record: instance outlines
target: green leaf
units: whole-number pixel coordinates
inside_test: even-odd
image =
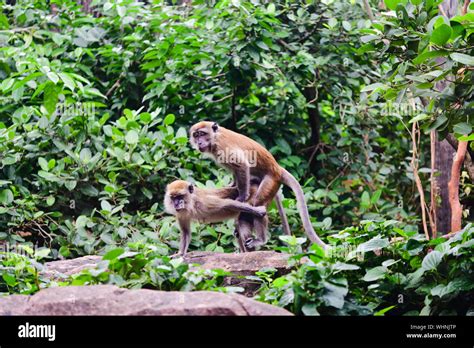
[[[334,264],[333,269],[336,270],[344,271],[349,270],[355,270],[360,269],[360,267],[356,265],[339,262],[338,262]]]
[[[48,161],[48,169],[53,169],[55,167],[56,163],[55,159],[52,159]]]
[[[9,29],[9,24],[8,19],[5,15],[0,13],[0,29]]]
[[[287,141],[282,138],[279,138],[275,139],[276,144],[277,144],[279,149],[287,155],[291,155],[291,148]]]
[[[0,203],[6,205],[7,205],[13,202],[14,198],[12,191],[9,189],[5,189],[1,191],[0,192]]]
[[[376,191],[375,191],[371,198],[371,203],[373,204],[377,204],[377,203],[381,196],[382,192],[382,190],[380,189]]]
[[[48,88],[45,89],[44,96],[43,104],[45,108],[50,115],[53,114],[56,109],[56,105],[57,105],[59,99],[57,90],[54,86],[54,85],[50,84]]]
[[[361,92],[365,92],[374,90],[379,89],[384,89],[388,87],[384,84],[380,83],[375,83],[364,87],[361,91]]]
[[[413,64],[417,65],[421,64],[427,60],[430,59],[442,56],[446,56],[450,53],[448,51],[440,50],[435,50],[437,51],[432,51],[424,52],[420,54],[415,58],[412,60]]]
[[[175,122],[175,118],[174,114],[169,114],[165,117],[164,122],[164,124],[168,126],[174,123]]]
[[[442,253],[436,250],[432,250],[434,251],[429,252],[424,258],[422,262],[422,269],[426,271],[432,270],[436,269],[440,262],[441,262],[443,255]]]
[[[46,202],[48,206],[52,206],[55,202],[55,197],[53,196],[48,196],[47,200],[46,201]]]
[[[317,308],[316,304],[312,303],[305,303],[301,309],[304,315],[309,316],[318,316],[320,315],[318,311],[317,312]]]
[[[125,139],[127,143],[132,145],[133,144],[137,144],[138,142],[139,137],[137,132],[135,130],[132,130],[128,131],[125,137]]]
[[[383,309],[375,313],[374,312],[374,316],[384,316],[385,313],[394,308],[395,308],[394,304],[393,306],[390,306]]]
[[[51,173],[41,170],[38,173],[38,175],[48,181],[54,182],[58,182],[59,180],[59,178],[55,175]]]
[[[47,76],[50,80],[51,82],[52,80],[53,84],[57,84],[58,81],[59,83],[59,77],[56,73],[49,71],[48,73],[47,71]]]
[[[108,252],[103,256],[103,260],[112,260],[116,259],[126,251],[122,248],[115,248],[117,249],[113,249]]]
[[[35,251],[34,257],[37,259],[42,259],[46,257],[50,254],[51,250],[47,248],[43,248]]]
[[[38,163],[43,170],[45,171],[49,171],[48,163],[45,158],[41,157],[39,158],[38,159]]]
[[[474,57],[469,55],[458,53],[452,53],[450,56],[453,60],[463,64],[468,65],[474,66]]]
[[[364,191],[361,198],[361,207],[365,209],[369,208],[371,204],[370,201],[370,196],[368,192],[366,191]]]
[[[465,135],[469,135],[472,131],[472,127],[470,124],[463,122],[462,122],[453,126],[453,131],[458,134]]]
[[[388,246],[389,242],[387,238],[382,238],[379,236],[377,236],[372,239],[366,242],[359,245],[356,250],[359,252],[366,252],[384,248]]]
[[[444,45],[449,39],[451,37],[452,31],[451,27],[446,24],[442,24],[435,29],[434,29],[431,35],[430,40],[432,42],[440,46]]]
[[[110,203],[106,200],[102,200],[101,203],[101,208],[104,210],[109,212],[112,211],[112,207]]]
[[[384,277],[387,271],[387,270],[385,267],[381,266],[377,266],[367,271],[363,278],[363,280],[368,282],[373,281],[380,279]]]
[[[67,257],[71,254],[70,249],[66,246],[61,246],[59,250],[59,252],[63,257]]]
[[[86,184],[85,186],[81,188],[81,192],[86,195],[92,197],[96,197],[99,195],[99,191],[93,186],[90,184]]]
[[[86,164],[90,162],[92,156],[91,152],[89,148],[83,148],[80,152],[79,157],[82,163]]]
[[[63,82],[65,86],[71,90],[72,91],[74,91],[75,86],[75,82],[74,81],[68,74],[64,73],[59,73],[59,76]]]
[[[1,275],[4,281],[5,281],[8,286],[15,286],[17,282],[15,276],[11,275],[7,273],[5,273]]]
[[[385,5],[391,10],[395,11],[399,3],[403,5],[407,3],[407,0],[384,0]]]
[[[270,3],[267,8],[267,12],[272,15],[274,15],[276,10],[275,4],[271,3]]]

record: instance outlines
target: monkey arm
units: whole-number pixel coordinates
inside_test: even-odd
[[[181,238],[180,242],[179,255],[184,256],[185,256],[191,240],[191,225],[190,220],[186,219],[179,219],[178,221],[179,227],[181,231]]]
[[[224,199],[219,202],[219,204],[225,209],[232,210],[232,211],[249,213],[255,215],[259,217],[262,217],[266,215],[266,208],[262,206],[256,207],[251,206],[247,203],[243,203],[235,200],[229,199]]]

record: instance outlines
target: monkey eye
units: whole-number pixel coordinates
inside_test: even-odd
[[[206,134],[206,133],[201,131],[197,131],[193,133],[193,137],[197,138],[198,137],[205,136]]]

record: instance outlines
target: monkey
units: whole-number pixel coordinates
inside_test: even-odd
[[[256,193],[249,202],[254,206],[266,206],[274,198],[282,184],[289,186],[295,194],[297,201],[297,206],[306,234],[311,241],[326,249],[327,245],[321,240],[312,227],[303,191],[300,185],[293,175],[279,165],[271,153],[257,142],[243,135],[220,126],[216,122],[202,121],[193,125],[190,129],[190,141],[192,146],[200,152],[211,156],[216,162],[232,172],[238,189],[237,201],[244,202],[249,199],[249,188],[251,179],[255,178],[259,180],[260,184]],[[254,227],[258,238],[246,237],[245,246],[250,249],[263,245],[267,241],[265,220],[254,219]],[[248,216],[242,215],[243,219]],[[245,221],[241,221],[245,226]]]
[[[211,222],[221,222],[232,218],[236,219],[236,227],[233,235],[237,238],[240,252],[250,251],[245,246],[240,235],[241,232],[244,236],[250,236],[254,226],[253,217],[266,220],[261,224],[268,225],[268,217],[266,213],[266,207],[258,207],[256,212],[254,206],[234,201],[238,194],[237,187],[228,187],[217,189],[199,189],[194,187],[191,183],[180,180],[170,183],[167,187],[165,197],[165,208],[166,212],[176,216],[181,232],[181,236],[180,249],[177,255],[185,256],[190,242],[190,224],[192,221]],[[285,234],[290,235],[291,234],[289,226],[282,203],[282,197],[280,194],[275,197],[276,204],[283,223],[283,230]],[[246,215],[244,225],[239,226],[239,212]],[[252,181],[251,192],[255,194],[258,187],[258,182]]]
[[[166,212],[176,216],[181,233],[181,238],[179,251],[177,255],[184,256],[186,253],[190,243],[191,231],[190,226],[191,222],[196,221],[207,223],[221,222],[230,219],[237,219],[239,214],[243,212],[259,218],[266,218],[266,207],[262,206],[251,206],[250,204],[241,202],[235,200],[238,194],[237,187],[229,187],[218,189],[199,189],[189,182],[181,180],[176,180],[169,184],[166,189],[164,203]],[[239,249],[244,250],[243,245],[239,239]],[[256,193],[256,186],[252,191]]]

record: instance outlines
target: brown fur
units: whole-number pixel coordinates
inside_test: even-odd
[[[191,183],[182,180],[178,180],[169,184],[167,187],[164,201],[166,212],[175,216],[181,231],[181,240],[180,249],[178,254],[184,256],[190,243],[191,231],[190,226],[191,222],[198,221],[204,223],[214,223],[237,218],[242,211],[266,220],[266,208],[261,206],[254,207],[248,204],[235,201],[238,191],[236,187],[228,187],[217,189],[201,189],[194,187]],[[184,207],[177,211],[172,200],[176,197],[180,197],[184,202]],[[256,186],[252,186],[251,193],[256,194]],[[192,192],[188,189],[193,186]]]
[[[306,233],[311,240],[325,248],[326,244],[320,240],[312,227],[303,192],[300,185],[292,175],[280,166],[270,152],[257,142],[241,134],[231,131],[212,122],[202,121],[192,126],[190,130],[190,138],[191,144],[202,152],[212,153],[217,162],[220,152],[233,153],[242,153],[246,160],[234,163],[226,158],[218,162],[233,172],[239,192],[238,201],[245,201],[249,198],[250,177],[256,177],[261,181],[256,194],[250,201],[255,206],[260,205],[267,206],[276,195],[281,184],[286,184],[294,191],[297,199],[298,208]],[[266,241],[266,227],[256,220],[255,225],[259,239],[255,243],[249,239],[248,244],[261,245]],[[255,152],[256,166],[249,165],[250,159],[248,153]]]

